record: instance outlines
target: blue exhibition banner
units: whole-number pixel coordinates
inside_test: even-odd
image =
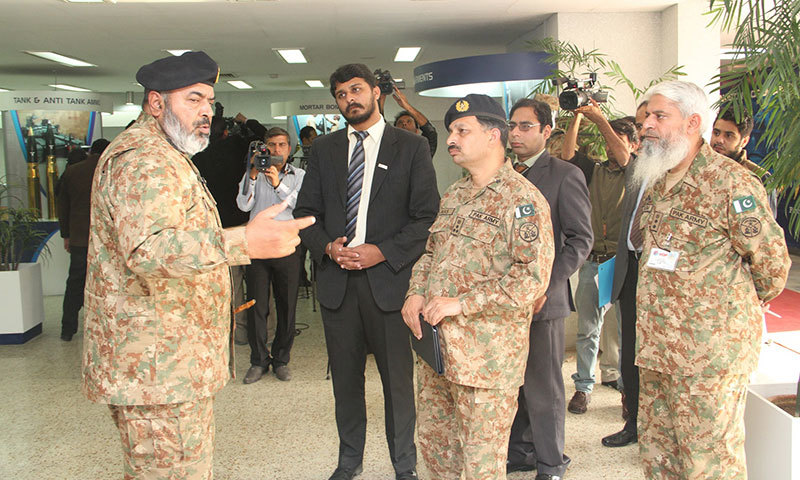
[[[598,265],[598,306],[603,307],[611,302],[612,288],[613,284],[615,261],[615,257],[612,258]]]

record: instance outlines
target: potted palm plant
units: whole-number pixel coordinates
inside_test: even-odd
[[[42,294],[42,278],[40,265],[36,263],[26,263],[22,261],[26,252],[39,247],[46,235],[43,231],[36,228],[38,218],[34,211],[25,207],[21,201],[10,193],[9,186],[4,180],[0,178],[0,303],[5,310],[0,319],[0,344],[23,343],[41,333],[44,314]]]

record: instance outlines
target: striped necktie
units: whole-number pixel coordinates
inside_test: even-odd
[[[363,181],[365,152],[363,146],[363,141],[369,133],[366,131],[354,131],[353,133],[357,138],[351,157],[348,170],[346,212],[345,220],[346,218],[345,234],[348,242],[352,241],[355,235],[358,211],[359,207]]]

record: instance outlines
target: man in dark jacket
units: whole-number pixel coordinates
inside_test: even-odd
[[[77,331],[78,315],[83,303],[87,263],[91,185],[96,165],[101,154],[109,144],[108,140],[101,138],[93,142],[88,156],[85,160],[69,165],[59,181],[60,187],[58,200],[60,229],[65,249],[70,255],[70,263],[63,302],[61,339],[69,342]]]
[[[509,142],[517,158],[515,168],[538,188],[549,203],[555,244],[555,258],[549,285],[544,295],[534,305],[534,314],[530,337],[530,347],[524,383],[520,390],[518,411],[511,430],[507,471],[527,471],[538,469],[536,480],[559,480],[563,475],[571,460],[564,454],[565,391],[561,369],[564,354],[565,320],[570,313],[572,304],[568,278],[582,265],[590,251],[593,241],[588,190],[582,172],[575,166],[549,155],[544,146],[552,128],[551,110],[547,103],[523,98],[512,107],[509,125]]]

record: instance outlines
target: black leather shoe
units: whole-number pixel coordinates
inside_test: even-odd
[[[528,471],[533,471],[537,469],[536,465],[521,464],[517,464],[509,462],[507,462],[506,467],[507,473],[519,472]]]
[[[541,473],[536,475],[535,480],[562,480],[563,477],[558,475],[548,474],[544,473]]]
[[[248,370],[244,378],[243,383],[246,384],[250,384],[255,382],[261,379],[265,372],[265,368],[260,366],[252,365]]]
[[[603,438],[602,440],[602,444],[607,447],[621,447],[629,445],[638,442],[638,437],[637,433],[630,432],[624,429],[621,431]]]
[[[353,469],[348,468],[344,467],[337,467],[336,469],[328,480],[350,480],[359,475],[363,470],[362,465],[359,465]]]
[[[621,391],[620,385],[618,380],[614,380],[612,381],[607,381],[601,382],[601,385],[612,388],[618,391]]]
[[[61,333],[60,337],[62,341],[70,342],[72,339],[74,334],[68,333]]]
[[[396,480],[418,480],[418,476],[416,471],[412,469],[408,471],[396,474]]]

